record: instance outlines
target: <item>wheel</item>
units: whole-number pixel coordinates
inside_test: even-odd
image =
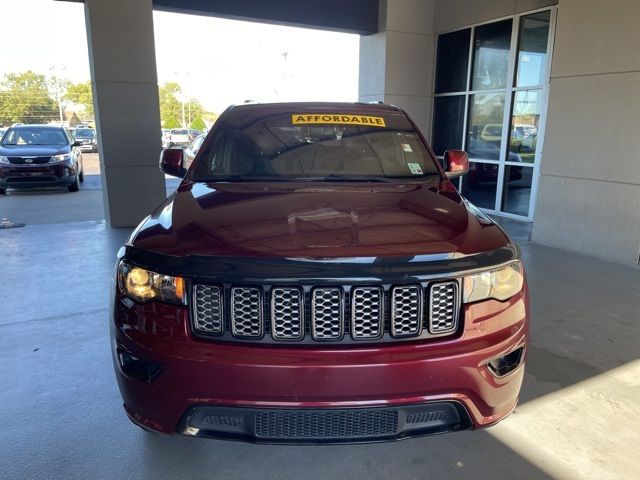
[[[79,172],[78,179],[80,183],[84,182],[84,172],[83,169],[80,173]]]
[[[79,179],[77,176],[76,179],[74,183],[68,187],[69,192],[78,192],[79,190]]]

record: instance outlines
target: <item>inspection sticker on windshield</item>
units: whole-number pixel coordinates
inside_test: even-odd
[[[402,143],[402,147],[405,152],[412,152],[412,149],[410,144]]]
[[[292,124],[296,125],[307,124],[329,124],[352,125],[356,125],[382,127],[386,127],[386,125],[383,117],[345,114],[292,114]]]
[[[419,163],[407,163],[407,165],[409,168],[412,174],[417,175],[422,175],[423,173],[423,171]]]

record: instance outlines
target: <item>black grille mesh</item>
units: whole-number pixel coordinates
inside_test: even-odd
[[[398,410],[359,410],[309,411],[297,411],[277,411],[261,412],[255,415],[255,433],[257,437],[275,439],[347,439],[391,436],[395,434],[398,428]]]

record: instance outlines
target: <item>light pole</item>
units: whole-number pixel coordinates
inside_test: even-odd
[[[60,124],[63,125],[64,123],[63,113],[61,101],[61,95],[59,78],[57,74],[57,68],[60,68],[60,70],[66,70],[66,66],[64,65],[57,67],[55,65],[51,65],[49,70],[53,72],[53,75],[56,87],[56,94],[58,106]]]

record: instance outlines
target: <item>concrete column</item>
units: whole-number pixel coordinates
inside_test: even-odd
[[[401,107],[412,117],[427,139],[431,138],[431,121],[433,100],[434,44],[433,24],[434,0],[380,0],[379,33],[361,37],[360,54],[359,101],[381,101]]]
[[[92,86],[101,165],[105,218],[111,227],[125,227],[134,226],[166,198],[165,178],[158,169],[158,158],[161,150],[160,117],[154,41],[152,0],[85,0],[85,13],[88,38]]]
[[[639,266],[640,248],[640,164],[637,145],[637,124],[640,99],[640,33],[636,22],[640,15],[640,3],[636,0],[619,0],[615,2],[604,2],[597,0],[559,0],[554,53],[552,65],[549,103],[536,211],[532,237],[535,242],[604,258],[635,266]]]

